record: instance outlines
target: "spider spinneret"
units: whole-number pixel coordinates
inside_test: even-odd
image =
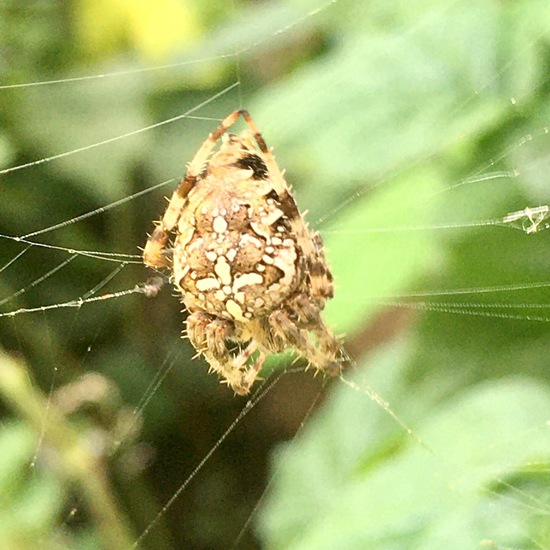
[[[316,232],[310,232],[272,155],[248,111],[238,110],[229,115],[202,145],[188,166],[188,171],[172,195],[164,215],[147,241],[143,252],[144,263],[151,268],[171,268],[171,278],[189,313],[186,323],[188,337],[193,345],[209,364],[236,393],[243,395],[248,393],[268,354],[292,348],[318,369],[333,375],[338,374],[346,357],[340,341],[324,323],[321,314],[327,300],[333,296],[333,279],[326,262],[321,237]],[[237,135],[226,132],[242,114],[249,128]],[[217,152],[212,152],[220,139],[222,144]]]

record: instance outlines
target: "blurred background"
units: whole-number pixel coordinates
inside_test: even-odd
[[[138,0],[0,0],[0,539],[2,548],[333,549],[550,548],[550,433],[549,345],[550,249],[545,218],[537,227],[523,214],[503,224],[506,214],[549,204],[550,10],[545,0],[493,1],[232,0]],[[237,107],[247,107],[264,134],[310,222],[323,235],[338,288],[325,318],[345,338],[354,363],[341,380],[324,380],[286,357],[270,361],[264,376],[276,383],[249,406],[217,381],[181,334],[185,313],[168,284],[154,300],[131,291],[151,275],[136,256],[190,159],[218,121]],[[240,420],[217,448],[220,438],[236,418]]]

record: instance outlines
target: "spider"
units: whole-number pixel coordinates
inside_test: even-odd
[[[164,215],[148,239],[143,252],[144,263],[151,268],[170,268],[172,281],[189,313],[186,322],[186,333],[195,349],[237,394],[245,395],[249,392],[268,354],[293,348],[313,366],[333,376],[339,374],[345,355],[340,341],[327,326],[321,317],[326,301],[333,297],[333,279],[326,262],[321,237],[308,229],[283,176],[255,123],[246,110],[236,110],[224,119],[215,132],[209,135],[189,164],[187,172],[172,195]],[[226,132],[242,115],[248,127],[238,135]],[[220,139],[219,151],[213,152]]]

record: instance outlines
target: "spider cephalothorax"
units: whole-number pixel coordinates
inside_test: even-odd
[[[333,375],[339,373],[344,355],[340,342],[325,324],[320,315],[327,299],[333,296],[332,277],[327,265],[320,236],[309,231],[272,154],[248,113],[240,109],[229,115],[203,144],[189,165],[187,173],[174,192],[164,215],[145,245],[143,262],[150,267],[170,267],[173,281],[188,311],[187,334],[194,346],[237,393],[247,394],[268,353],[294,348],[314,366]],[[249,128],[238,135],[226,133],[242,113]],[[214,146],[221,139],[220,149],[213,154]],[[167,248],[171,234],[175,234],[172,245]]]

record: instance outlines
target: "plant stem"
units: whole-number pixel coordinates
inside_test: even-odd
[[[104,465],[99,457],[71,424],[31,381],[28,371],[23,364],[0,352],[0,395],[14,411],[33,427],[39,438],[43,438],[56,451],[60,464],[60,469],[63,475],[78,486],[95,524],[103,545],[107,549],[124,549],[132,547],[134,539],[124,516],[119,509],[113,496]]]

